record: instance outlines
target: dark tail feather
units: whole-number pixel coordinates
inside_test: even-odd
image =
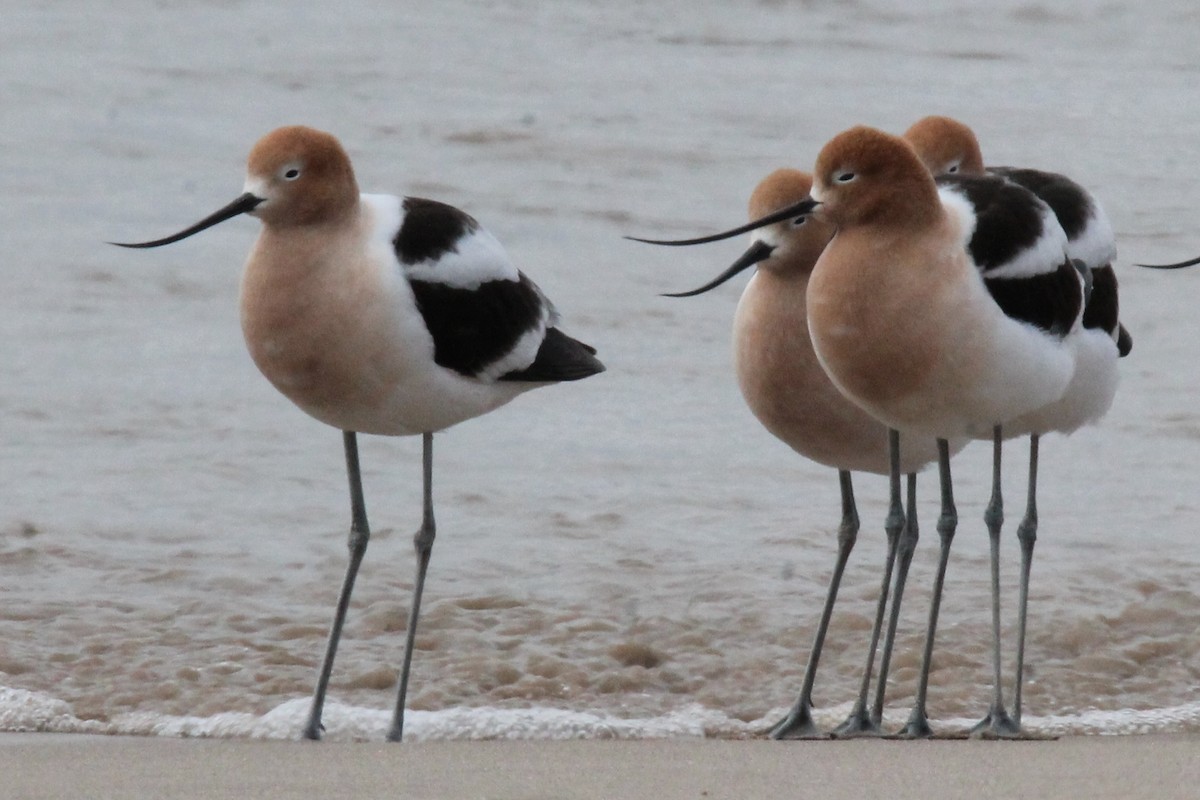
[[[1129,332],[1123,325],[1119,325],[1118,328],[1117,342],[1119,357],[1124,357],[1131,352],[1132,346],[1132,338]]]
[[[524,369],[501,375],[500,380],[532,382],[555,382],[579,380],[605,371],[605,366],[595,357],[596,349],[567,335],[555,328],[549,328],[533,363]]]

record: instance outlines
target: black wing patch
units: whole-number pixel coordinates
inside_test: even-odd
[[[524,334],[537,328],[544,314],[544,300],[538,289],[523,273],[518,280],[494,280],[485,282],[473,289],[459,288],[432,281],[410,280],[417,306],[434,341],[435,363],[469,377],[476,377],[489,365],[506,356]]]
[[[563,333],[556,328],[549,328],[533,363],[525,369],[508,373],[500,377],[501,380],[538,382],[579,380],[604,371],[605,367],[595,356],[596,349]]]
[[[960,192],[973,207],[976,218],[975,230],[967,247],[972,258],[979,267],[989,293],[1007,316],[1033,325],[1061,338],[1069,332],[1083,305],[1083,295],[1079,273],[1064,253],[1060,264],[1041,273],[1006,277],[989,277],[988,273],[1014,261],[1021,252],[1034,247],[1046,233],[1041,205],[1030,190],[1002,177],[948,175],[937,178],[938,184]]]
[[[988,171],[1007,178],[1027,188],[1049,205],[1069,239],[1073,241],[1081,236],[1096,213],[1094,203],[1089,192],[1078,183],[1061,174],[1026,168],[998,167]],[[1084,328],[1101,329],[1114,337],[1120,358],[1128,355],[1132,348],[1132,337],[1118,319],[1119,311],[1117,279],[1111,264],[1092,270],[1092,291],[1085,304],[1083,322]]]
[[[937,178],[938,185],[954,189],[964,196],[973,207],[976,218],[976,226],[967,250],[986,276],[987,272],[1011,261],[1023,250],[1033,247],[1044,234],[1044,226],[1038,203],[1028,190],[1001,178],[990,176],[945,175]]]
[[[456,251],[459,240],[477,230],[479,226],[476,220],[461,210],[447,204],[422,198],[406,197],[403,201],[403,222],[393,242],[398,257],[402,264],[410,265],[429,260],[436,260],[447,253]]]
[[[1092,270],[1093,281],[1092,292],[1089,298],[1084,312],[1083,323],[1085,328],[1099,328],[1111,334],[1115,333],[1118,325],[1118,305],[1117,282],[1114,270],[1110,265],[1102,268]]]
[[[1070,330],[1080,312],[1082,301],[1082,292],[1079,275],[1074,265],[1069,260],[1065,260],[1053,273],[1007,278],[984,278],[985,285],[992,297],[1008,317],[1029,323],[1055,336],[1064,337]]]
[[[1117,343],[1119,355],[1123,357],[1129,353],[1132,347],[1132,338],[1126,329],[1119,322],[1118,284],[1114,269],[1111,265],[1092,270],[1093,282],[1092,291],[1084,310],[1083,323],[1085,328],[1100,329],[1114,337]]]
[[[468,377],[478,377],[486,368],[508,355],[524,335],[536,329],[548,315],[544,296],[527,276],[518,272],[518,280],[497,279],[485,281],[475,288],[454,287],[436,281],[409,279],[418,309],[434,341],[434,361],[439,365]],[[403,221],[392,243],[400,263],[407,265],[436,260],[457,250],[458,242],[480,229],[475,218],[448,204],[422,198],[403,198]],[[528,367],[501,375],[500,380],[540,382],[576,380],[604,371],[604,367],[594,356],[595,350],[553,328],[548,328],[533,362]]]
[[[1069,239],[1073,241],[1083,233],[1094,213],[1092,201],[1087,191],[1077,183],[1064,175],[1027,168],[995,167],[988,170],[992,173],[1004,177],[1027,188],[1049,205]]]

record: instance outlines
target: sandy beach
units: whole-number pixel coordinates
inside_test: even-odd
[[[387,797],[411,800],[604,800],[646,798],[657,800],[737,800],[786,797],[856,800],[866,797],[931,800],[1071,799],[1106,800],[1191,800],[1200,781],[1200,736],[1070,737],[1050,742],[939,741],[916,743],[885,741],[781,743],[758,741],[698,741],[446,742],[411,744],[328,744],[9,734],[0,736],[0,797],[27,800],[86,797],[92,800],[185,800],[242,800],[327,797]]]

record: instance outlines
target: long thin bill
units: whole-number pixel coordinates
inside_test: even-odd
[[[627,236],[623,238],[644,243],[669,246],[684,246],[708,243],[726,239],[788,219],[804,216],[812,212],[820,204],[810,197],[790,206],[785,207],[760,218],[733,229],[724,232],[696,238],[680,240],[658,240]]]
[[[1172,264],[1134,264],[1137,266],[1147,268],[1165,270],[1169,270],[1185,268],[1200,264],[1200,257],[1181,262]]]
[[[153,248],[173,243],[184,239],[233,217],[250,211],[264,201],[248,191],[226,206],[191,226],[173,235],[160,239],[138,243],[131,243],[109,242],[117,246],[128,248]]]
[[[761,241],[755,241],[749,249],[728,268],[718,276],[708,283],[694,290],[678,293],[666,293],[661,296],[667,297],[692,297],[706,292],[717,287],[753,265],[770,257],[776,247]]]

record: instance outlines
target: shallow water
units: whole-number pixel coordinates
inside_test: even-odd
[[[1151,273],[1127,265],[1192,256],[1200,139],[1193,92],[1200,66],[1191,39],[1200,15],[1191,3],[997,3],[967,12],[954,3],[812,2],[748,3],[446,3],[387,10],[367,4],[174,4],[111,3],[104,23],[60,5],[6,7],[0,38],[0,100],[7,140],[0,150],[0,230],[6,255],[0,315],[0,728],[294,737],[301,724],[344,563],[348,511],[339,435],[296,411],[257,374],[241,343],[236,311],[237,277],[256,224],[243,219],[161,252],[129,253],[100,243],[162,235],[196,219],[241,193],[243,156],[259,134],[299,121],[336,132],[353,156],[363,190],[434,196],[478,216],[562,310],[570,333],[597,346],[610,371],[585,383],[540,390],[435,438],[438,532],[413,671],[410,737],[749,735],[775,721],[797,691],[833,555],[839,501],[833,472],[804,462],[762,430],[741,403],[730,368],[729,329],[739,285],[687,302],[656,296],[706,280],[740,253],[741,241],[678,252],[631,244],[621,235],[687,235],[739,223],[756,180],[781,164],[806,168],[831,134],[860,121],[900,132],[924,113],[952,113],[976,127],[989,160],[1067,171],[1105,199],[1121,244],[1122,317],[1135,339],[1114,407],[1101,427],[1044,441],[1025,702],[1027,724],[1045,732],[1200,731],[1200,553],[1195,458],[1200,451],[1195,272]],[[361,450],[374,535],[335,670],[327,723],[332,737],[381,736],[391,706],[413,567],[409,535],[419,520],[419,440],[365,438]],[[990,452],[975,444],[954,462],[960,516],[929,703],[934,722],[951,731],[981,716],[990,696],[987,546],[982,522]],[[884,480],[864,475],[857,485],[864,523],[817,681],[820,720],[844,717],[858,683],[881,565]],[[913,691],[936,549],[934,480],[924,477],[921,519],[927,533],[913,566],[889,695],[889,714],[902,720]],[[1024,445],[1006,450],[1005,671],[1010,676]]]

